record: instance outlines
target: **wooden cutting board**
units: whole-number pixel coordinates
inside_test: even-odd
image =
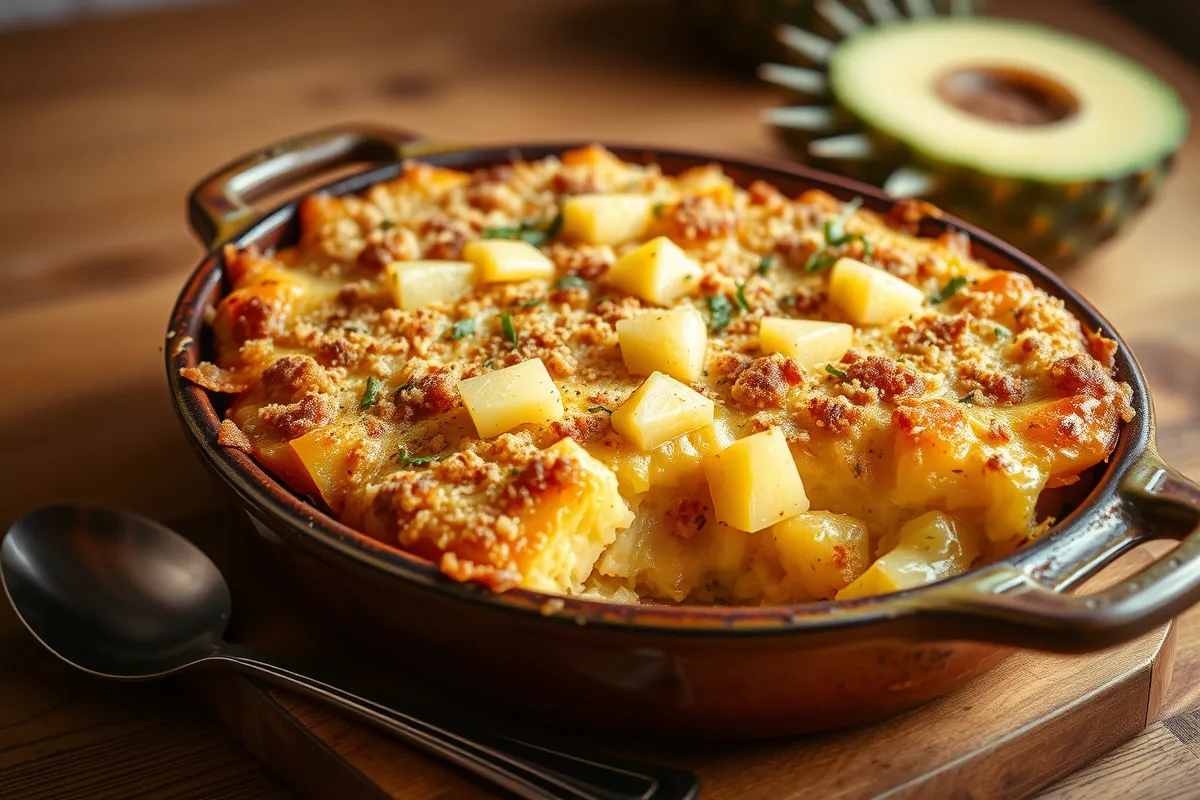
[[[1125,646],[1081,657],[1020,652],[955,694],[876,725],[831,734],[752,744],[681,744],[607,740],[555,732],[557,739],[694,769],[701,777],[704,797],[772,798],[945,797],[1015,798],[1028,796],[1137,735],[1156,717],[1172,672],[1176,628],[1166,625]],[[357,799],[490,798],[502,797],[474,780],[366,726],[304,698],[231,674],[212,672],[191,677],[192,686],[204,706],[278,776],[304,797]],[[280,580],[257,564],[247,540],[254,534],[235,512],[189,520],[180,527],[218,562],[233,588],[236,612],[230,638],[267,649],[333,663],[358,679],[407,686],[403,673],[359,656],[352,643],[343,641]],[[1084,589],[1097,588],[1147,564],[1152,555],[1138,549],[1104,572]]]

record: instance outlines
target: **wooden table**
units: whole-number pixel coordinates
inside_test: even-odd
[[[661,32],[663,15],[637,0],[528,0],[406,4],[349,0],[246,0],[163,14],[88,20],[66,27],[0,35],[0,289],[0,452],[0,526],[34,505],[66,499],[120,505],[164,518],[213,507],[223,496],[188,449],[170,409],[159,355],[167,310],[200,252],[185,228],[182,198],[196,178],[238,153],[296,131],[347,120],[377,120],[453,140],[490,141],[576,138],[681,145],[739,154],[779,155],[779,148],[757,121],[757,110],[774,102],[768,89],[705,69]],[[285,797],[282,786],[169,686],[114,687],[70,672],[40,650],[4,606],[0,622],[0,797],[76,796]],[[1195,253],[1200,206],[1200,136],[1194,133],[1162,199],[1126,236],[1067,276],[1122,330],[1151,376],[1164,455],[1187,473],[1200,476],[1200,281]],[[1200,611],[1183,618],[1175,679],[1160,720],[1138,738],[1050,791],[1056,797],[1084,797],[1095,783],[1142,797],[1182,796],[1200,782]],[[1035,19],[1091,36],[1150,65],[1175,83],[1192,109],[1200,109],[1200,71],[1112,14],[1081,0],[991,0],[994,13]]]

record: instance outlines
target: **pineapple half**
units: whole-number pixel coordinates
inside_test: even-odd
[[[1027,23],[962,16],[902,19],[890,0],[868,3],[868,20],[836,0],[817,0],[814,7],[842,36],[837,42],[798,27],[782,27],[777,35],[806,66],[763,64],[759,77],[787,92],[793,105],[766,110],[764,118],[802,161],[882,186],[892,196],[922,198],[988,230],[1053,267],[1068,266],[1117,233],[1158,192],[1188,131],[1188,113],[1175,91],[1142,66],[1100,46],[1077,37]]]

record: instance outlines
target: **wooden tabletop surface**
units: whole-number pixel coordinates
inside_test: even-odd
[[[756,116],[774,97],[764,87],[708,69],[672,41],[665,16],[640,0],[474,0],[452,3],[291,0],[243,0],[163,13],[97,19],[0,35],[0,336],[0,453],[0,527],[33,505],[65,500],[109,503],[168,518],[216,506],[224,497],[189,451],[169,406],[160,351],[170,302],[201,254],[184,225],[183,197],[198,177],[237,154],[292,133],[341,121],[373,120],[456,141],[587,139],[684,146],[755,156],[783,154]],[[286,797],[281,785],[169,686],[115,687],[72,673],[42,653],[4,606],[0,616],[0,797]],[[1066,276],[1120,329],[1151,376],[1163,454],[1188,474],[1200,476],[1200,289],[1200,136],[1194,131],[1163,197],[1125,236]],[[1192,614],[1181,625],[1183,648],[1163,719],[1141,737],[1056,789],[1057,797],[1088,796],[1096,781],[1119,782],[1166,798],[1183,779],[1200,786],[1200,616]],[[1093,37],[1150,65],[1176,85],[1191,109],[1200,109],[1200,70],[1112,13],[1082,0],[990,0],[993,13],[1034,19]]]

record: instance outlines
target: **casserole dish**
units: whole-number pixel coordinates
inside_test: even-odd
[[[456,691],[478,695],[525,712],[565,717],[577,724],[636,732],[730,738],[805,732],[869,721],[910,707],[959,686],[1018,646],[1070,652],[1097,649],[1137,636],[1200,599],[1200,488],[1164,464],[1154,450],[1152,413],[1143,375],[1123,343],[1115,356],[1116,378],[1131,385],[1136,418],[1123,427],[1115,450],[1085,500],[1046,536],[1008,557],[929,587],[859,600],[776,607],[727,607],[622,605],[515,589],[500,594],[443,578],[435,564],[367,538],[294,494],[243,452],[217,444],[220,413],[213,397],[178,374],[204,360],[210,345],[206,311],[222,294],[225,267],[219,245],[279,247],[295,241],[297,199],[261,216],[247,203],[320,173],[367,161],[382,165],[322,187],[331,194],[355,193],[398,174],[404,158],[465,170],[555,154],[575,145],[563,144],[476,149],[432,146],[405,132],[348,126],[309,134],[261,150],[220,170],[200,184],[189,199],[190,222],[210,252],[181,293],[168,328],[167,367],[175,404],[191,441],[211,468],[237,493],[274,561],[342,627],[359,633],[386,657],[452,683]],[[867,186],[802,168],[667,150],[613,146],[611,151],[628,162],[656,162],[669,174],[717,160],[739,185],[763,178],[791,196],[816,187],[844,200],[860,195],[871,210],[888,211],[890,200]],[[1002,243],[950,217],[935,215],[921,222],[924,236],[959,229],[971,235],[975,257],[994,267],[1026,273],[1038,287],[1061,299],[1086,327],[1115,335],[1100,314],[1041,267]],[[1182,538],[1180,546],[1145,571],[1102,593],[1080,598],[1064,593],[1133,545],[1151,538]]]

